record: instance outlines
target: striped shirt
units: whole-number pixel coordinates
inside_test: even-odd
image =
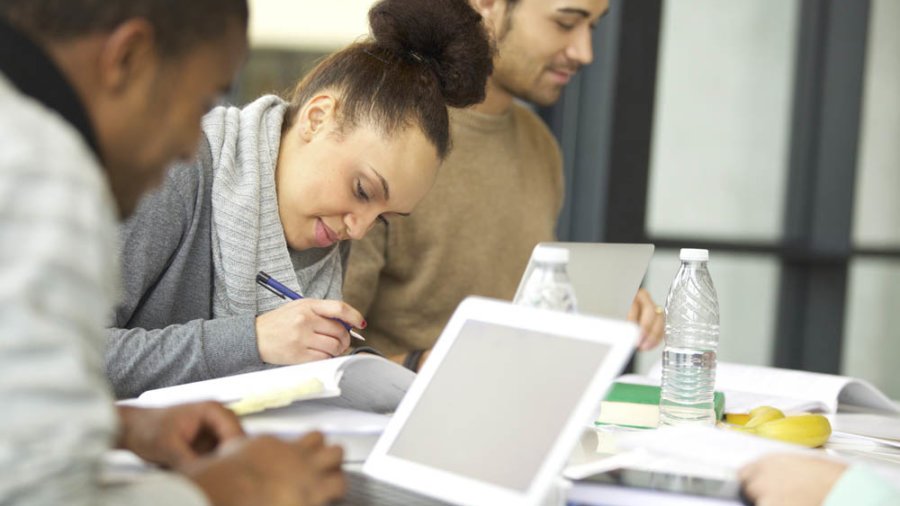
[[[118,424],[111,392],[104,375],[105,326],[116,300],[118,281],[116,206],[102,170],[87,138],[60,114],[19,91],[4,74],[0,72],[0,412],[0,505],[205,504],[204,495],[184,478],[157,472],[142,482],[111,484],[100,481],[101,461],[115,439]],[[44,63],[30,59],[32,68]]]

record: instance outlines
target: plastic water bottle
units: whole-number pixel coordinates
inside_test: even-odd
[[[577,312],[577,305],[575,293],[566,270],[569,259],[569,249],[555,247],[541,246],[535,250],[533,256],[535,266],[527,279],[521,295],[515,302],[524,305],[567,312]]]
[[[660,425],[675,425],[688,423],[715,424],[714,398],[716,359],[719,334],[719,312],[716,291],[707,267],[709,256],[708,249],[682,249],[680,253],[681,266],[672,283],[666,302],[666,329],[663,356],[662,382],[660,406]]]

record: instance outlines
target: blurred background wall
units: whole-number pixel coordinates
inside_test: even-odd
[[[679,247],[708,247],[721,307],[721,359],[847,374],[870,380],[895,398],[900,398],[900,375],[893,373],[900,358],[900,222],[900,1],[880,0],[612,0],[610,14],[597,26],[594,62],[568,88],[560,104],[540,111],[559,139],[566,158],[567,200],[557,233],[563,240],[655,243],[658,248],[644,284],[661,303],[678,265]],[[252,52],[233,99],[241,104],[263,93],[287,91],[321,57],[365,34],[369,0],[334,0],[327,2],[256,0],[252,2]],[[639,356],[637,368],[646,370],[659,354]]]

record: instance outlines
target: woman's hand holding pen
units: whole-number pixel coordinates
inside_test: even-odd
[[[338,319],[358,328],[365,328],[366,324],[358,311],[344,302],[332,300],[301,299],[291,301],[269,312],[256,317],[257,344],[262,360],[267,363],[279,365],[288,365],[330,358],[343,354],[350,347],[350,334]]]

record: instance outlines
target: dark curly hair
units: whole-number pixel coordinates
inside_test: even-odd
[[[169,56],[179,55],[200,41],[213,40],[221,36],[223,26],[228,22],[238,21],[246,29],[248,18],[247,0],[0,0],[0,17],[36,39],[50,41],[63,41],[86,34],[111,31],[118,25],[131,18],[144,18],[154,27],[157,46],[162,54]]]
[[[321,90],[332,89],[340,95],[339,119],[341,127],[353,127],[366,120],[388,135],[399,129],[413,124],[420,127],[428,140],[434,145],[441,159],[445,158],[450,149],[449,123],[447,106],[464,107],[484,101],[486,81],[492,70],[493,51],[481,17],[465,0],[381,0],[368,11],[371,36],[365,41],[356,43],[328,57],[298,84],[293,94],[285,128],[289,128],[299,110]]]

